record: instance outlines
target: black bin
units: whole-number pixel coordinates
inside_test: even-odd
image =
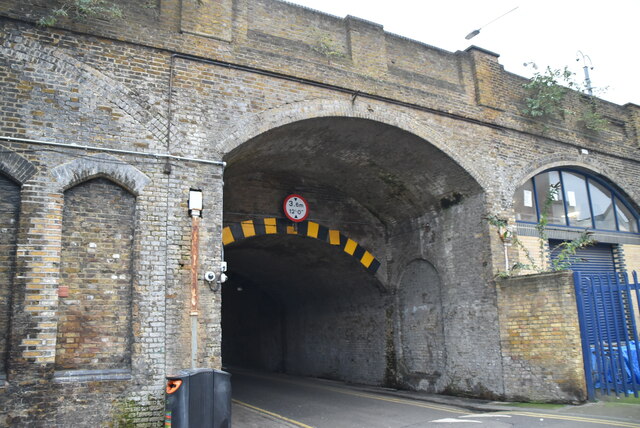
[[[165,426],[175,428],[231,428],[231,393],[230,374],[220,370],[201,368],[195,369],[182,370],[176,375],[167,376],[166,397],[166,413]]]

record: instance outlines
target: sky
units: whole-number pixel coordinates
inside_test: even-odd
[[[530,78],[535,71],[528,63],[535,63],[541,72],[549,65],[552,69],[562,69],[566,66],[575,73],[574,79],[582,85],[585,75],[583,67],[587,65],[595,96],[622,105],[629,103],[640,104],[640,0],[388,0],[288,0],[286,1],[340,17],[351,15],[383,25],[385,31],[393,33],[453,52],[475,45],[500,55],[499,61],[507,71]],[[464,37],[477,28],[481,32],[469,41]]]

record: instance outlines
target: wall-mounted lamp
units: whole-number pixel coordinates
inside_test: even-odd
[[[202,191],[197,189],[190,189],[189,194],[189,199],[188,203],[189,215],[193,217],[201,217],[202,210],[203,208],[203,204]]]

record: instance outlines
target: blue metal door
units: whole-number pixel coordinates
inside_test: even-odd
[[[571,264],[570,269],[574,271],[579,271],[583,273],[595,274],[612,273],[616,271],[615,263],[613,255],[613,248],[611,244],[599,243],[578,249],[575,255],[568,257]],[[552,260],[556,259],[561,250],[560,245],[563,241],[549,239],[550,256]]]
[[[640,388],[639,344],[637,329],[637,315],[640,293],[637,276],[634,271],[631,280],[626,273],[609,273],[597,274],[574,271],[574,279],[580,324],[585,370],[589,399],[595,399],[596,391],[608,395],[612,393],[638,396]]]

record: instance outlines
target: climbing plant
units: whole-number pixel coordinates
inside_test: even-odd
[[[108,19],[123,17],[123,11],[119,6],[108,0],[63,0],[58,2],[59,6],[52,9],[50,13],[40,19],[37,23],[41,26],[46,27],[55,25],[60,18],[69,18],[75,21],[81,21],[90,18],[100,17]]]
[[[511,229],[508,220],[495,215],[489,215],[485,217],[488,223],[497,228],[502,241],[515,246],[525,255],[527,263],[518,262],[511,266],[505,271],[498,272],[497,277],[510,277],[524,270],[540,273],[560,271],[569,269],[575,258],[571,259],[579,249],[597,243],[593,238],[593,232],[586,229],[576,238],[571,241],[562,242],[559,246],[554,249],[555,257],[546,265],[545,258],[547,254],[546,248],[549,239],[547,234],[548,214],[554,201],[556,201],[560,190],[560,182],[550,186],[541,210],[539,220],[535,227],[537,232],[540,258],[539,262],[534,259],[529,250],[517,237],[512,235]]]

